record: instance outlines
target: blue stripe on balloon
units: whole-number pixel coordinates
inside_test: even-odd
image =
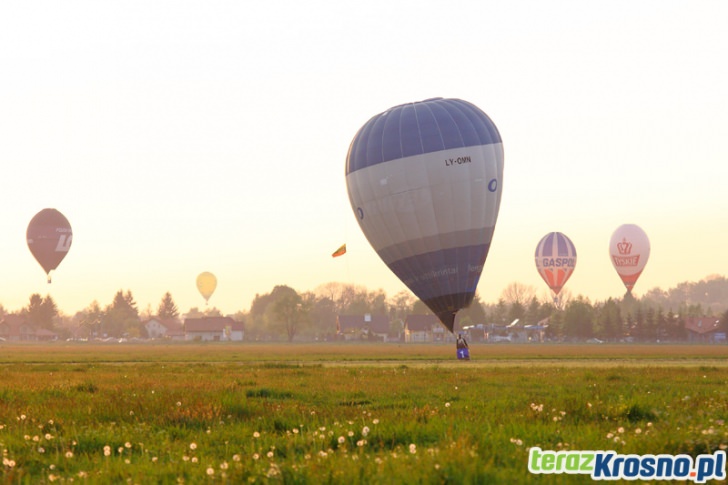
[[[426,253],[391,262],[388,266],[410,289],[421,301],[457,293],[475,293],[481,272],[479,269],[471,271],[471,268],[484,265],[489,249],[489,244],[476,245],[459,247]],[[453,274],[448,269],[457,269]]]
[[[501,143],[501,137],[494,124],[486,114],[474,105],[463,100],[438,98],[419,102],[406,104],[394,107],[371,118],[359,131],[350,145],[346,168],[346,174],[377,164],[406,157],[450,149]]]
[[[543,249],[539,255],[537,252],[537,256],[547,255],[550,256],[552,255],[553,247],[553,243],[554,233],[550,233],[544,238],[544,242]]]

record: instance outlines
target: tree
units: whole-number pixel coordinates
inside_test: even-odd
[[[83,335],[92,337],[99,336],[101,333],[102,323],[104,314],[98,302],[94,300],[88,307],[77,314],[76,316]]]
[[[102,318],[102,333],[108,336],[119,337],[125,336],[138,337],[142,335],[144,331],[141,325],[137,308],[130,290],[125,293],[120,289],[116,294],[111,305],[108,306]]]
[[[533,286],[521,284],[522,283],[514,282],[508,285],[501,293],[501,298],[509,305],[517,304],[524,308],[525,312],[525,307],[535,296],[535,290]]]
[[[598,309],[596,320],[596,335],[606,340],[617,340],[621,338],[623,333],[621,315],[619,306],[614,300],[610,298]]]
[[[157,313],[158,317],[164,319],[174,319],[176,320],[179,316],[179,310],[174,302],[170,293],[166,292],[162,299],[158,308]]]
[[[722,315],[720,319],[720,327],[723,332],[728,332],[728,310],[726,310]]]
[[[54,319],[58,314],[57,306],[53,300],[48,294],[44,299],[39,294],[35,293],[30,296],[29,305],[22,310],[21,312],[30,324],[44,329],[53,330],[54,324]]]
[[[308,293],[303,297],[295,292],[296,291],[289,288],[287,289],[291,291],[279,291],[274,300],[271,306],[272,312],[272,318],[270,322],[269,327],[273,329],[283,329],[288,341],[291,342],[300,331],[302,326],[308,322],[309,312],[313,305],[314,298],[312,293]]]
[[[473,298],[472,303],[467,307],[459,311],[458,315],[463,321],[465,318],[469,319],[472,324],[483,324],[487,323],[485,311],[479,295],[476,293]]]
[[[581,339],[586,339],[593,336],[593,308],[587,300],[580,297],[569,303],[564,311],[563,329],[564,335]]]
[[[410,291],[406,290],[401,290],[389,300],[390,320],[399,320],[403,322],[411,312],[416,299]]]

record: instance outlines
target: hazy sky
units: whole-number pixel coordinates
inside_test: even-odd
[[[391,296],[405,288],[382,263],[362,235],[349,206],[343,165],[351,138],[370,117],[394,105],[440,96],[461,98],[477,105],[494,120],[504,141],[505,165],[502,205],[492,246],[478,289],[483,301],[495,302],[510,282],[532,285],[545,297],[548,289],[535,270],[533,254],[538,241],[549,231],[565,232],[578,248],[577,268],[565,288],[595,300],[622,296],[625,290],[608,259],[608,241],[614,229],[625,222],[639,224],[651,238],[652,254],[634,294],[728,272],[728,61],[728,1],[712,1],[396,1],[141,1],[0,2],[0,205],[0,303],[10,312],[24,307],[32,293],[50,294],[63,312],[72,314],[96,300],[106,306],[118,289],[131,290],[141,310],[156,306],[168,290],[182,311],[205,304],[194,285],[197,274],[209,270],[218,276],[218,289],[209,302],[225,313],[247,310],[256,293],[266,293],[280,283],[304,292],[332,280],[383,289]],[[43,271],[27,249],[25,233],[31,217],[46,206],[61,210],[73,226],[73,246],[48,285]],[[333,260],[329,254],[346,241],[349,254]]]

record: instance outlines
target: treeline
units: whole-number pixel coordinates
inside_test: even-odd
[[[685,282],[670,290],[653,289],[637,300],[627,293],[623,298],[592,302],[581,295],[574,297],[565,289],[556,301],[537,297],[535,288],[517,283],[509,284],[497,303],[483,303],[477,293],[471,306],[460,311],[456,323],[460,327],[483,324],[493,327],[502,327],[518,319],[520,324],[531,325],[548,322],[548,337],[566,340],[596,338],[607,340],[633,339],[642,340],[680,340],[686,338],[684,327],[685,319],[692,317],[716,317],[728,331],[728,277],[713,276],[698,282]],[[406,290],[389,297],[381,290],[372,291],[362,286],[339,283],[327,283],[313,290],[301,293],[285,285],[276,286],[269,293],[255,295],[248,312],[241,311],[229,316],[245,323],[246,340],[321,340],[335,338],[337,315],[386,315],[390,320],[392,334],[400,333],[407,315],[429,313],[429,309]],[[119,290],[109,305],[101,306],[96,300],[73,316],[61,315],[50,296],[31,295],[28,305],[17,312],[30,325],[56,332],[60,338],[75,337],[146,337],[145,321],[152,317],[182,321],[186,318],[223,315],[217,308],[201,309],[194,307],[182,315],[169,292],[163,295],[157,307],[140,311],[130,290]],[[0,318],[5,316],[5,310],[0,306]]]

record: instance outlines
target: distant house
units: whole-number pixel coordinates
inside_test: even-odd
[[[724,342],[726,338],[725,332],[720,329],[720,319],[716,317],[688,317],[684,320],[689,342],[701,342],[705,343]]]
[[[337,335],[344,340],[373,340],[385,342],[389,340],[390,320],[388,316],[384,315],[377,315],[366,314],[362,315],[341,315],[337,316]]]
[[[177,340],[185,340],[185,334],[184,329],[181,323],[175,319],[164,319],[157,317],[152,317],[144,322],[143,323],[148,337],[153,339],[162,338]]]
[[[405,342],[411,343],[420,342],[433,342],[435,339],[436,330],[440,329],[441,325],[437,317],[433,315],[410,315],[406,317],[404,325],[404,336]],[[444,334],[444,326],[443,329]]]
[[[28,323],[25,317],[18,315],[5,315],[0,324],[0,338],[9,341],[49,341],[56,340],[59,336],[54,332],[47,329],[37,327]]]
[[[185,340],[190,341],[242,341],[244,337],[244,324],[235,320],[230,317],[202,317],[200,318],[191,318],[185,319],[184,324]]]

